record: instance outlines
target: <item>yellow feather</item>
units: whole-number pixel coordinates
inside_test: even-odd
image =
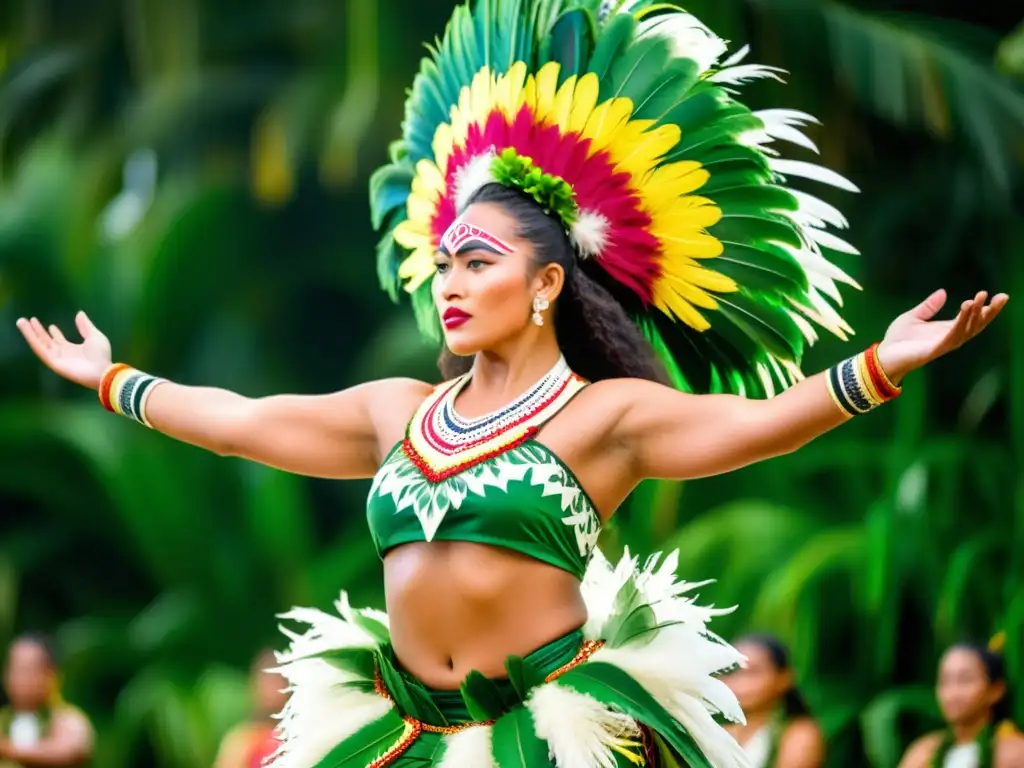
[[[502,95],[506,100],[500,103],[506,116],[512,120],[523,104],[524,84],[527,73],[526,63],[522,62],[516,62],[505,76],[498,81],[504,80],[507,85],[507,94],[502,90]]]
[[[677,294],[672,292],[662,295],[655,291],[653,299],[655,306],[667,315],[678,319],[698,331],[704,331],[710,328],[710,323],[686,301]]]
[[[573,104],[566,127],[569,132],[581,134],[596,106],[599,95],[599,81],[596,74],[590,72],[579,78],[576,86]]]
[[[682,257],[695,259],[716,257],[721,255],[724,249],[722,243],[716,238],[696,229],[683,227],[679,228],[659,226],[656,224],[652,226],[652,233],[661,242],[663,252],[670,258]]]
[[[667,296],[676,294],[690,304],[704,309],[713,310],[718,309],[718,303],[705,290],[674,274],[665,273],[654,282],[653,291],[654,295],[663,294]]]
[[[569,121],[570,113],[573,107],[573,100],[577,79],[576,75],[572,75],[564,82],[557,92],[551,113],[547,122],[558,126],[562,133],[566,133]]]
[[[665,207],[650,212],[657,221],[673,228],[706,228],[717,224],[722,218],[722,210],[708,199],[695,196],[684,196],[669,201]],[[646,188],[642,188],[644,194],[645,202],[649,201]]]
[[[627,170],[632,175],[635,188],[640,189],[643,178],[679,141],[680,132],[677,126],[667,125],[643,132],[639,139],[629,143],[620,142],[618,136],[611,146],[618,170]],[[634,121],[629,125],[650,126],[653,121]]]
[[[521,105],[528,107],[535,116],[537,115],[537,81],[531,74],[527,78],[522,92]]]
[[[677,268],[671,266],[671,272],[680,280],[701,289],[721,293],[729,293],[736,292],[739,288],[733,279],[715,270],[706,267],[684,265]]]
[[[445,179],[433,162],[424,159],[419,161],[416,166],[416,173],[411,188],[411,194],[419,196],[434,202],[438,201],[445,189]]]
[[[485,121],[493,108],[492,92],[494,84],[494,77],[489,67],[484,67],[474,76],[471,87],[470,102],[470,111],[468,117],[468,124],[479,124]]]
[[[407,219],[397,225],[394,231],[394,238],[397,243],[404,248],[411,250],[427,246],[432,240],[427,224],[422,221],[415,221],[411,219]]]
[[[439,171],[444,175],[447,171],[447,166],[454,148],[454,137],[450,124],[446,123],[440,123],[436,129],[432,144],[432,151]]]
[[[558,78],[560,67],[556,62],[550,62],[541,68],[536,77],[536,122],[541,123],[546,122],[554,106],[557,90]]]
[[[590,154],[592,155],[604,150],[626,123],[632,113],[632,102],[627,99],[615,99],[604,102],[596,108],[589,118],[582,132],[582,137],[591,139]]]
[[[398,274],[401,279],[409,281],[404,287],[407,292],[412,293],[425,282],[430,279],[436,270],[433,249],[422,247],[412,252],[399,266]]]
[[[437,205],[435,201],[416,194],[411,194],[407,200],[407,206],[408,220],[419,224],[423,227],[425,231],[436,212]]]
[[[684,161],[657,167],[642,180],[641,188],[652,210],[662,210],[670,202],[696,191],[704,185],[710,177],[709,172],[696,161]]]

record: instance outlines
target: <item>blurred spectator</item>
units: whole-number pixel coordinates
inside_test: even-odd
[[[4,673],[4,688],[9,705],[0,711],[0,767],[5,768],[21,768],[79,766],[86,764],[92,758],[94,738],[91,723],[82,712],[64,701],[60,693],[58,661],[50,640],[42,635],[28,634],[15,639],[9,648]]]
[[[899,768],[1024,768],[1024,739],[1010,719],[1011,706],[1004,664],[1001,654],[980,645],[961,643],[947,650],[940,662],[936,691],[937,699],[946,727],[944,731],[927,735],[914,742],[904,755]]]
[[[237,726],[224,736],[214,768],[261,768],[265,760],[277,750],[279,743],[275,732],[276,722],[273,716],[282,710],[288,698],[284,692],[287,682],[281,675],[267,671],[278,665],[272,650],[264,650],[256,657],[251,670],[251,680],[254,711],[253,717],[247,722]]]
[[[776,638],[768,635],[747,635],[734,643],[738,650],[747,657],[747,664],[723,678],[739,700],[747,720],[745,725],[730,725],[729,729],[748,755],[752,768],[821,768],[825,755],[824,739],[796,686],[787,648]]]

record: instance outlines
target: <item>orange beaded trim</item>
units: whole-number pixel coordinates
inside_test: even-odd
[[[449,726],[436,726],[424,723],[408,716],[402,716],[407,726],[400,740],[367,767],[370,768],[384,768],[402,755],[423,732],[447,735],[455,734],[476,726],[489,726],[495,724],[496,720],[475,721]],[[547,676],[544,682],[549,683],[589,660],[592,655],[603,646],[604,641],[585,641],[574,658]],[[375,692],[390,702],[395,703],[383,682],[378,665],[374,673],[374,684]]]
[[[367,768],[383,768],[390,764],[408,750],[422,731],[422,725],[412,718],[404,717],[405,726],[402,737],[383,754],[368,764]]]

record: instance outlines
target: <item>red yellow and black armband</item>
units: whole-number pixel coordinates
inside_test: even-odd
[[[148,427],[152,427],[146,418],[146,404],[149,396],[158,384],[167,380],[146,374],[122,363],[117,363],[108,368],[101,380],[98,390],[99,400],[103,407],[109,411],[132,419]]]
[[[865,414],[877,407],[897,397],[903,391],[891,381],[880,364],[877,354],[878,344],[874,344],[867,350],[838,364],[829,370],[827,376],[827,385],[830,395],[837,406],[849,417]]]

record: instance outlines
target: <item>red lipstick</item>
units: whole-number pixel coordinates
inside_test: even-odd
[[[442,321],[446,329],[452,330],[462,325],[470,319],[471,315],[455,307],[450,307],[445,310],[442,317]]]

